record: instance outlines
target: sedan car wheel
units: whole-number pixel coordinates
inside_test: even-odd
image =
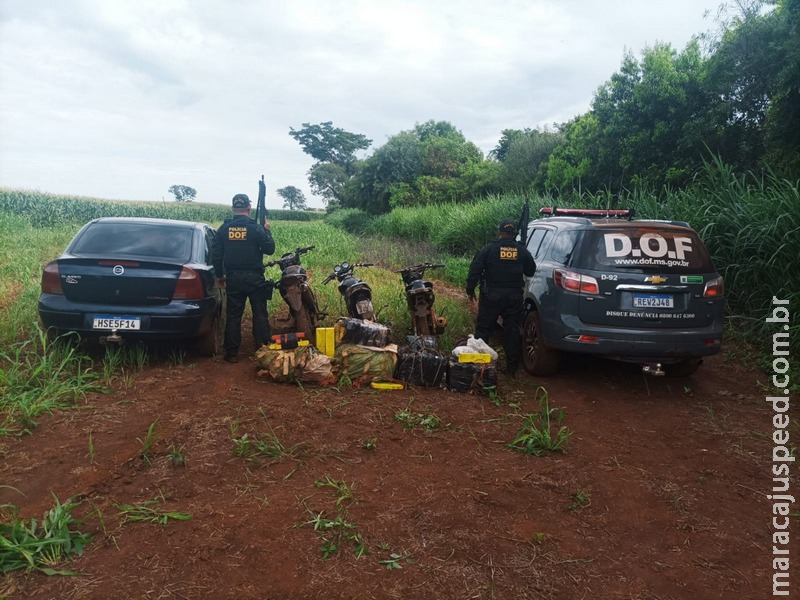
[[[219,316],[215,315],[208,331],[204,334],[198,337],[196,345],[199,353],[204,356],[214,356],[219,354],[221,349],[220,335],[221,329]]]

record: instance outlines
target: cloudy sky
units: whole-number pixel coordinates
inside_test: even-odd
[[[645,47],[664,41],[681,51],[692,36],[711,30],[720,0],[402,0],[136,0],[0,0],[0,186],[112,199],[173,200],[167,189],[175,183],[195,187],[198,201],[228,203],[233,194],[243,192],[255,197],[261,173],[266,176],[268,207],[282,206],[275,190],[290,185],[301,188],[312,206],[322,206],[321,199],[311,196],[306,174],[313,161],[287,133],[303,124],[330,121],[337,127],[369,137],[378,148],[391,136],[431,119],[449,121],[487,154],[496,145],[503,129],[548,126],[587,112],[595,90],[616,72],[627,49],[639,57]]]

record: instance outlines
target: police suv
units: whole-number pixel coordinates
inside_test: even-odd
[[[523,327],[523,366],[534,375],[550,375],[556,372],[564,352],[585,353],[642,364],[645,372],[658,375],[689,376],[696,370],[704,357],[720,352],[723,326],[723,279],[717,272],[698,234],[686,222],[633,219],[633,211],[542,208],[539,219],[529,222],[525,241],[537,264],[536,274],[526,282]]]

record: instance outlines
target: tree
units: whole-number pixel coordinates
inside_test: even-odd
[[[782,29],[781,35],[773,36],[772,41],[780,46],[776,51],[783,54],[783,59],[776,62],[781,66],[776,78],[775,92],[767,116],[767,147],[769,154],[769,162],[786,175],[797,177],[800,170],[800,0],[782,0],[777,11]]]
[[[493,186],[493,173],[488,171],[480,172],[474,166],[483,162],[482,152],[449,122],[431,120],[389,138],[384,146],[377,149],[370,157],[359,163],[357,171],[345,188],[342,206],[362,209],[375,214],[387,212],[395,207],[465,200],[473,196],[478,187],[482,192]]]
[[[600,129],[595,113],[589,112],[575,118],[561,127],[560,131],[563,136],[563,143],[556,147],[553,152],[548,158],[545,173],[544,187],[548,193],[567,193],[571,190],[576,190],[580,193],[584,185],[595,189],[599,188],[599,181],[596,177],[597,170],[592,168],[597,161],[597,151],[600,147]]]
[[[497,146],[489,152],[489,158],[502,162],[504,161],[511,144],[514,140],[527,134],[531,130],[504,129]]]
[[[175,196],[175,201],[180,202],[190,202],[195,199],[197,192],[194,188],[183,185],[172,185],[167,191]]]
[[[527,129],[519,135],[514,135],[503,149],[501,167],[502,178],[500,183],[505,191],[529,192],[537,178],[545,179],[543,171],[554,150],[564,140],[561,132],[535,129]]]
[[[798,123],[800,99],[800,3],[796,0],[783,0],[779,3],[766,0],[736,0],[737,13],[726,21],[720,20],[721,34],[711,44],[712,53],[708,67],[708,89],[715,100],[710,120],[717,125],[718,155],[738,170],[776,169],[791,178],[800,166],[800,127]],[[777,9],[766,10],[777,4]]]
[[[373,141],[360,134],[355,134],[333,126],[332,122],[324,122],[319,124],[303,123],[302,128],[298,130],[291,128],[289,133],[302,147],[304,152],[317,161],[308,172],[312,191],[320,195],[326,203],[342,203],[341,193],[344,186],[355,173],[357,160],[356,153],[360,150],[367,150]]]
[[[300,130],[290,129],[289,135],[295,139],[303,148],[304,152],[308,154],[321,163],[331,163],[343,167],[348,176],[352,176],[353,172],[352,166],[356,160],[355,154],[359,150],[366,150],[373,142],[364,135],[351,133],[339,128],[334,128],[332,122],[324,122],[315,126],[305,122]]]
[[[287,208],[290,210],[306,210],[307,208],[306,200],[302,191],[294,186],[286,186],[288,187],[281,188],[277,190],[277,194],[284,199],[283,208]]]
[[[330,207],[340,205],[342,201],[343,188],[350,179],[344,168],[336,164],[325,162],[318,162],[311,167],[308,172],[308,180],[313,193],[323,198],[323,201]]]
[[[590,173],[591,179],[582,180],[583,188],[590,192],[604,189],[615,193],[633,184],[642,184],[651,189],[660,190],[664,185],[683,186],[689,181],[692,173],[702,162],[706,149],[700,134],[700,121],[709,110],[710,97],[703,87],[705,68],[697,40],[692,40],[683,52],[678,53],[668,44],[659,43],[644,50],[641,62],[627,52],[619,72],[599,88],[592,102],[591,113],[596,123],[596,129],[586,128],[583,133],[590,133],[591,137],[568,135],[567,140],[573,147],[564,150],[571,157],[570,164],[576,168],[582,163],[586,166],[570,175],[567,169],[558,178],[564,184],[564,175],[572,177]],[[550,184],[555,183],[553,173],[549,173]],[[585,124],[578,120],[572,126]]]

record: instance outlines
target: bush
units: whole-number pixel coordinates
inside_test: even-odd
[[[374,217],[362,210],[358,209],[339,209],[332,212],[325,217],[325,222],[333,226],[355,235],[372,234]]]

